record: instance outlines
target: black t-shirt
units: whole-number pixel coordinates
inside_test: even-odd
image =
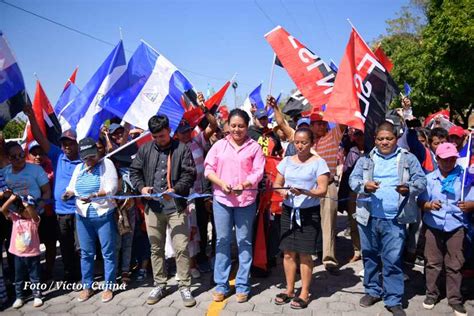
[[[265,132],[264,129],[260,129],[255,126],[250,126],[248,132],[249,137],[258,142],[262,149],[264,156],[279,156],[283,149],[280,141],[277,135],[273,131],[268,129]]]

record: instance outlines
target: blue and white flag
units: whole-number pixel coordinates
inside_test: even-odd
[[[0,30],[0,129],[3,129],[4,126],[20,112],[21,112],[26,104],[30,104],[30,101],[27,95],[22,74],[13,54],[2,32]]]
[[[70,122],[69,124],[70,118],[66,115],[72,112],[66,110],[73,102],[75,98],[80,94],[80,90],[74,83],[70,82],[59,98],[55,106],[54,105],[54,110],[60,123],[63,132],[71,128]]]
[[[103,109],[100,105],[101,100],[117,82],[122,76],[126,70],[126,63],[124,50],[122,41],[120,41],[104,62],[92,77],[79,94],[68,107],[63,110],[62,116],[67,117],[71,128],[76,130],[77,134],[78,140],[82,139],[86,137],[98,138],[100,133],[100,127],[104,121],[114,116],[108,111]],[[123,84],[128,85],[125,81]]]
[[[116,85],[112,87],[103,99],[101,103],[104,109],[111,112],[130,124],[148,130],[148,120],[153,116],[157,114],[166,115],[169,120],[172,132],[178,127],[185,110],[181,102],[182,96],[193,88],[192,84],[188,80],[171,62],[148,45],[142,42],[138,47],[129,61],[126,73],[123,76],[123,80],[129,81],[129,86],[125,89]]]
[[[267,110],[268,117],[269,121],[269,123],[273,123],[274,119],[274,109],[271,107],[270,106]],[[276,99],[276,105],[278,106],[279,101],[282,95],[281,91],[280,93]]]
[[[412,89],[409,84],[405,82],[404,84],[404,88],[405,96],[409,96],[412,90]]]
[[[243,110],[248,114],[250,118],[252,117],[251,110],[254,105],[257,109],[263,109],[265,106],[261,96],[261,92],[262,84],[259,84],[247,97],[244,102],[243,106],[240,108]]]

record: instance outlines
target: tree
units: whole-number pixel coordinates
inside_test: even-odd
[[[26,122],[20,119],[14,119],[16,120],[12,120],[8,123],[6,125],[3,130],[3,135],[5,139],[18,138],[24,137],[23,136],[26,125]]]
[[[387,21],[387,35],[381,36],[379,40],[388,56],[392,59],[395,66],[391,73],[394,79],[399,85],[406,81],[413,88],[411,96],[414,104],[415,115],[425,115],[443,108],[449,107],[451,112],[462,119],[461,125],[467,126],[467,119],[473,110],[474,92],[472,88],[474,84],[474,20],[470,17],[474,16],[474,2],[470,0],[447,1],[439,0],[412,0],[409,6],[402,7],[401,11],[396,18]]]

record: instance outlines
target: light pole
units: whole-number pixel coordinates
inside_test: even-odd
[[[234,81],[232,84],[232,87],[234,91],[234,108],[237,108],[236,99],[236,90],[238,87],[238,83]]]

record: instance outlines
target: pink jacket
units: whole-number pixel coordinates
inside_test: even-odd
[[[260,146],[257,142],[249,138],[244,143],[237,151],[230,141],[231,137],[230,135],[214,144],[209,151],[205,160],[205,177],[214,172],[219,178],[233,187],[248,181],[252,184],[252,189],[256,189],[263,176],[265,163],[265,159]],[[250,205],[256,201],[257,191],[255,190],[250,191],[244,190],[241,195],[230,194],[226,194],[221,190],[220,186],[213,184],[214,196],[218,202],[230,207],[244,207]]]

